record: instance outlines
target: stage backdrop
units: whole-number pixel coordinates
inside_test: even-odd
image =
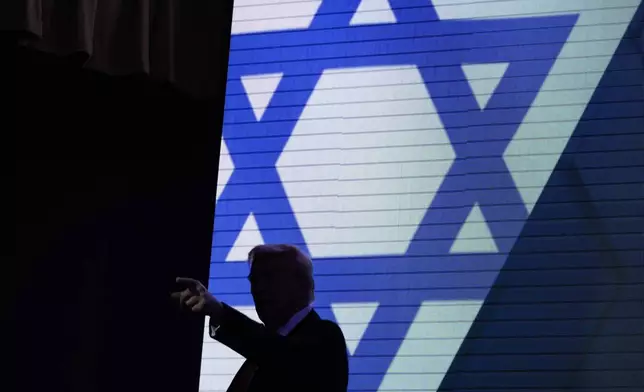
[[[348,343],[351,370],[350,391],[514,390],[581,390],[634,391],[644,387],[644,259],[642,235],[644,160],[644,67],[641,0],[288,0],[238,0],[235,4],[209,286],[222,300],[254,315],[247,280],[246,254],[256,243],[295,243],[315,259],[318,311],[341,324]],[[204,335],[200,390],[224,391],[243,359]]]

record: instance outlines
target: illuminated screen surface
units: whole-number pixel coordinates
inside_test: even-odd
[[[314,258],[318,313],[339,323],[347,339],[351,372],[349,389],[369,391],[437,390],[590,100],[640,2],[628,0],[570,0],[469,0],[347,1],[235,0],[209,288],[222,300],[256,317],[248,290],[246,256],[252,246],[262,243],[295,243]],[[201,391],[225,391],[243,359],[205,335],[200,386]]]

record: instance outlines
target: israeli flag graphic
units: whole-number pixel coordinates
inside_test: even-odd
[[[313,257],[316,277],[316,308],[323,317],[335,320],[344,331],[350,356],[350,391],[437,391],[600,81],[641,1],[629,0],[235,0],[209,286],[220,299],[255,317],[246,279],[248,250],[260,243],[292,243]],[[225,391],[242,362],[242,358],[204,334],[200,391]]]

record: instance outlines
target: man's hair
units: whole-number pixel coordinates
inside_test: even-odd
[[[313,300],[315,287],[313,273],[313,264],[310,258],[294,245],[284,244],[268,244],[255,246],[248,254],[248,259],[250,266],[257,262],[268,262],[279,259],[293,264],[295,270],[300,274],[302,274],[302,278],[307,280],[310,286],[310,300]]]

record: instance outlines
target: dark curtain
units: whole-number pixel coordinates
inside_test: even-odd
[[[181,5],[183,32],[174,35],[174,61],[158,61],[164,43],[152,40],[146,49],[133,43],[120,52],[118,42],[89,35],[77,35],[78,40],[49,41],[45,37],[24,43],[24,34],[6,30],[0,37],[3,62],[0,78],[4,100],[0,121],[4,136],[6,193],[15,192],[15,202],[5,204],[5,222],[15,215],[16,251],[4,256],[9,303],[2,311],[9,324],[5,353],[11,362],[2,389],[9,391],[197,391],[204,319],[180,313],[169,297],[176,275],[188,275],[207,280],[214,209],[216,174],[221,130],[232,4],[228,3],[191,1],[191,6]],[[197,4],[205,4],[220,13],[206,31],[188,29],[187,8],[195,18],[195,27],[203,26],[207,15],[199,14]],[[186,37],[195,37],[195,52],[179,50]],[[155,15],[178,5],[171,2],[149,2],[157,7]],[[56,2],[55,13],[63,3],[87,6],[92,2]],[[88,59],[82,61],[69,49],[80,49]],[[196,69],[193,80],[179,78]],[[228,33],[203,37],[210,30]],[[58,46],[46,46],[47,42],[67,42]],[[126,10],[125,1],[113,3]],[[121,43],[127,41],[125,26]],[[110,65],[102,73],[100,64]],[[100,10],[104,2],[94,3]]]
[[[195,96],[214,96],[221,88],[212,77],[212,70],[220,67],[221,53],[229,45],[222,37],[229,36],[232,11],[232,0],[221,1],[137,0],[3,0],[0,5],[0,31],[13,33],[22,44],[47,52],[68,57],[68,61],[113,75],[147,74],[156,79],[169,81]]]

